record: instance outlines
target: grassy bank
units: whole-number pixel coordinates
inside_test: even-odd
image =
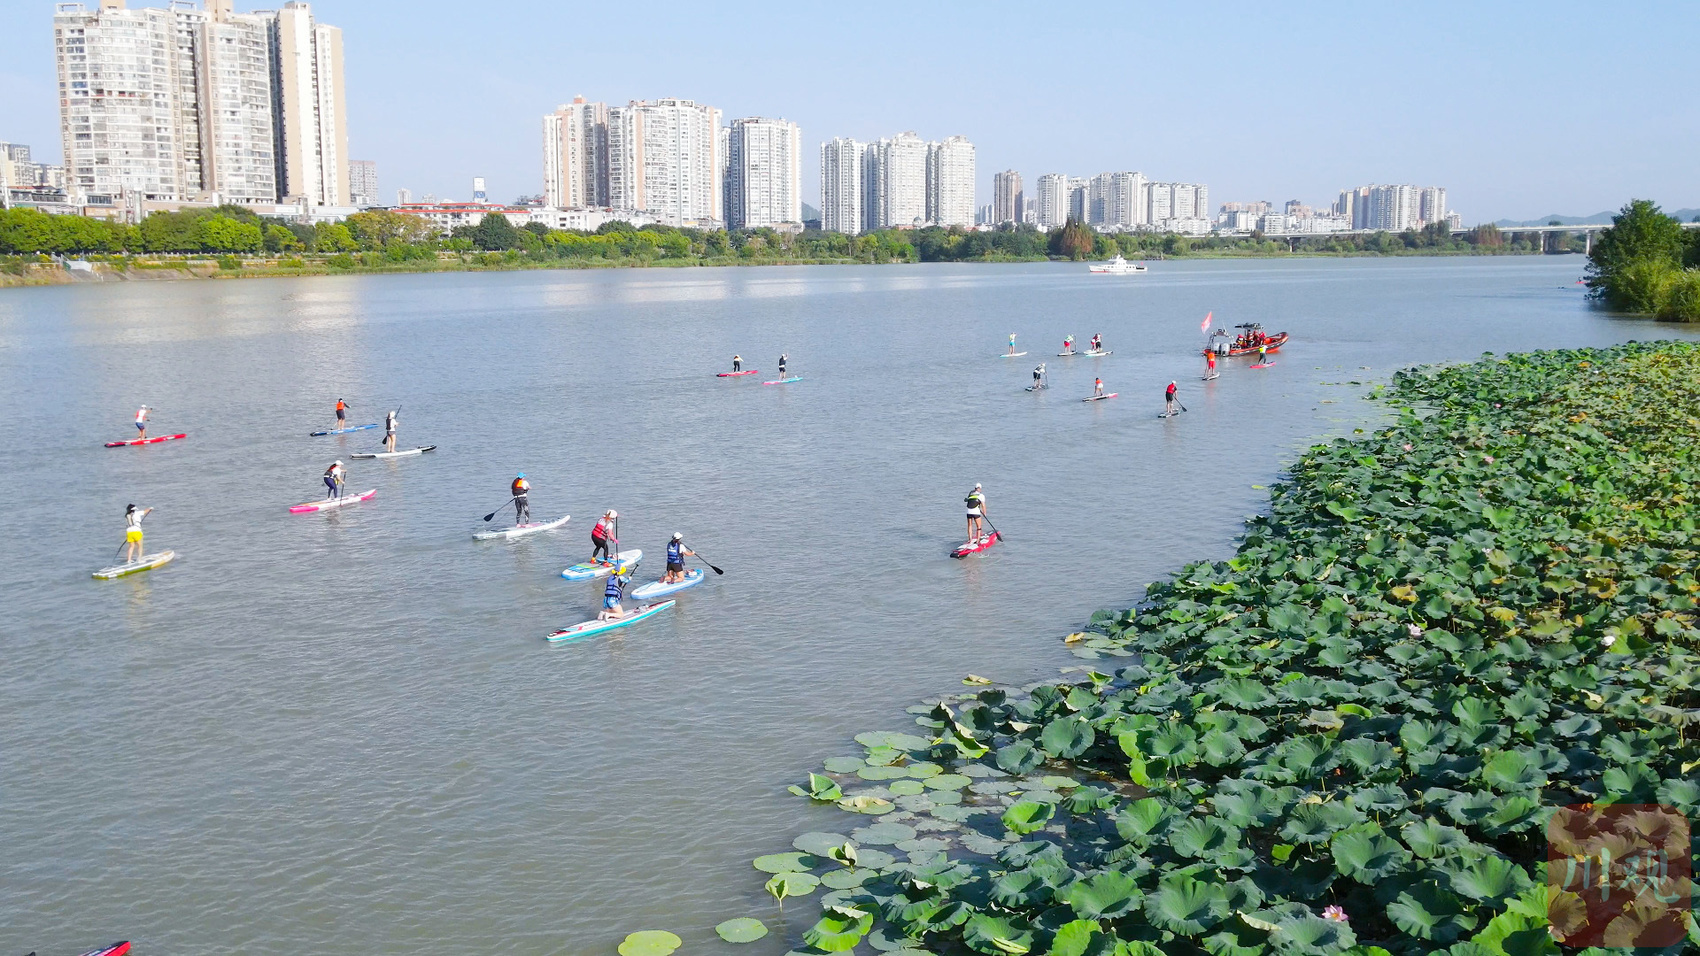
[[[1700,348],[1668,343],[1521,355],[1399,375],[1388,393],[1400,419],[1376,434],[1315,447],[1301,458],[1231,560],[1189,564],[1128,611],[1099,613],[1069,645],[1093,667],[1077,680],[1020,689],[991,686],[916,709],[920,732],[862,734],[863,753],[832,759],[793,790],[848,811],[837,833],[806,833],[791,852],[757,859],[775,896],[823,893],[821,918],[804,935],[814,952],[864,947],[899,952],[1128,956],[1132,954],[1385,953],[1520,954],[1560,952],[1549,933],[1546,824],[1558,805],[1667,803],[1691,818],[1700,810],[1700,644],[1694,491],[1700,476]],[[1616,895],[1619,932],[1668,920],[1693,953],[1700,942],[1688,913],[1630,908]],[[1613,915],[1583,917],[1581,897],[1556,895],[1562,933]]]

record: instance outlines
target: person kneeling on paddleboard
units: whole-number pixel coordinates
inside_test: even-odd
[[[742,371],[742,364],[741,355],[734,354],[732,361],[732,371],[735,373]]]
[[[516,510],[516,525],[522,525],[528,522],[530,518],[528,496],[530,485],[524,472],[520,472],[511,484],[511,490]]]
[[[605,590],[604,606],[598,615],[598,620],[613,620],[626,616],[621,603],[623,599],[625,587],[632,577],[632,571],[628,568],[623,568],[610,575]]]
[[[337,460],[324,471],[323,480],[327,487],[326,501],[335,498],[341,499],[345,480],[345,469],[341,460]]]
[[[592,562],[597,562],[599,559],[605,563],[611,562],[614,555],[610,548],[610,542],[617,548],[618,540],[615,536],[615,524],[618,516],[615,510],[607,510],[604,515],[592,528],[591,535],[593,546]]]
[[[696,554],[683,544],[682,533],[675,532],[666,548],[666,568],[662,583],[667,584],[682,582],[685,578],[684,558]]]
[[[392,410],[386,414],[385,424],[386,432],[384,443],[387,452],[395,452],[396,433],[399,420],[398,415],[398,410]]]
[[[968,542],[978,541],[982,534],[982,518],[987,514],[987,502],[982,490],[981,484],[977,483],[972,491],[965,499],[968,536]]]
[[[1165,417],[1171,417],[1175,414],[1177,385],[1173,380],[1168,385],[1165,392]]]
[[[143,540],[142,521],[153,510],[151,507],[138,510],[135,503],[127,504],[125,515],[126,526],[124,563],[134,563],[143,556]]]

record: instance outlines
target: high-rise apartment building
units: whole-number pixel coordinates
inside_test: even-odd
[[[410,189],[404,187],[397,190],[397,205],[409,205],[412,201],[412,193]]]
[[[1441,187],[1419,187],[1412,185],[1371,185],[1341,191],[1331,210],[1334,216],[1349,221],[1351,229],[1366,230],[1383,230],[1395,232],[1419,228],[1432,224],[1449,222],[1445,189]]]
[[[864,231],[883,229],[889,225],[885,220],[885,193],[884,156],[880,141],[863,145],[862,154],[862,221]]]
[[[724,164],[720,154],[720,110],[687,99],[665,98],[653,102],[637,101],[608,110],[609,204],[613,209],[646,212],[665,225],[711,228],[724,224],[722,181]]]
[[[976,166],[975,147],[965,136],[957,135],[940,142],[928,144],[926,158],[926,189],[927,221],[939,226],[972,226],[975,218]]]
[[[544,175],[544,195],[547,206],[564,209],[604,208],[610,205],[608,165],[608,109],[605,104],[588,102],[581,95],[568,104],[563,104],[554,112],[543,117]]]
[[[1424,187],[1419,192],[1419,221],[1425,226],[1444,223],[1448,223],[1448,210],[1446,204],[1446,190],[1441,187]]]
[[[753,228],[787,224],[802,225],[800,131],[796,124],[783,119],[753,117],[733,120],[726,135],[727,196],[726,219],[729,228]]]
[[[865,145],[851,138],[834,138],[821,144],[821,183],[822,187],[821,228],[825,231],[856,235],[867,229],[864,212],[867,199],[863,176]]]
[[[341,29],[315,22],[309,4],[292,0],[283,4],[273,17],[274,74],[273,95],[281,125],[278,137],[279,195],[287,201],[302,201],[312,205],[349,206],[347,116]]]
[[[379,187],[376,163],[372,161],[350,160],[349,165],[349,172],[351,199],[353,205],[364,207],[379,205]]]
[[[314,23],[307,3],[289,2],[280,10],[237,15],[230,0],[208,0],[206,10],[175,2],[168,8],[127,9],[124,0],[102,0],[94,11],[79,3],[59,3],[53,24],[68,188],[79,197],[126,195],[156,201],[218,200],[241,203],[276,203],[280,198],[303,199],[315,205],[348,205],[347,143],[340,30]]]
[[[1057,228],[1064,225],[1069,215],[1069,176],[1053,173],[1041,175],[1037,182],[1035,203],[1035,222],[1038,228],[1046,230]]]
[[[1023,222],[1023,207],[1025,199],[1021,175],[1016,170],[1005,170],[994,175],[992,210],[988,222],[994,224]]]
[[[927,168],[928,144],[913,132],[905,132],[893,138],[880,140],[876,147],[879,152],[880,198],[882,204],[880,228],[907,228],[923,224],[927,218]]]
[[[1068,216],[1077,222],[1085,224],[1088,220],[1089,190],[1089,180],[1079,177],[1069,177],[1068,182],[1069,195],[1068,206]]]

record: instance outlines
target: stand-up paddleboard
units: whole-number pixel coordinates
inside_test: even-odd
[[[336,509],[347,505],[367,501],[377,493],[375,488],[364,493],[356,495],[345,495],[317,501],[303,503],[289,508],[289,512],[293,514],[304,514]]]
[[[380,427],[379,423],[371,423],[334,429],[311,432],[309,437],[320,437],[330,435],[341,434]]]
[[[390,459],[417,455],[437,449],[437,445],[429,445],[393,452],[363,453],[356,453],[349,456],[354,459]]]
[[[1102,350],[1092,351],[1090,350],[1083,353],[1085,356],[1092,357],[1103,357],[1113,354],[1113,350]]]
[[[801,376],[792,376],[778,380],[767,381],[762,384],[766,385],[780,385],[794,383],[801,380]]]
[[[186,433],[174,435],[105,443],[105,447],[109,448],[152,444],[187,438]]]
[[[643,585],[631,591],[629,596],[633,599],[640,600],[663,596],[689,588],[701,583],[705,578],[705,572],[701,569],[693,569],[686,572],[684,580],[679,582],[665,583],[658,581]]]
[[[81,956],[127,956],[131,949],[131,943],[127,941],[120,941],[103,948],[83,954]]]
[[[163,565],[173,560],[176,552],[170,550],[143,556],[139,561],[104,568],[93,573],[95,579],[111,579],[149,570]]]
[[[1082,354],[1079,350],[1071,350],[1057,353],[1057,357],[1070,357]]]
[[[1219,378],[1219,373],[1214,373],[1201,376],[1201,380],[1206,381],[1212,381]]]
[[[995,545],[1001,536],[996,532],[983,536],[974,541],[970,541],[958,546],[949,553],[952,558],[959,558],[988,549]]]
[[[1048,386],[1042,384],[1038,385],[1031,385],[1026,387],[1024,391],[1033,392],[1042,390],[1048,387]]]
[[[1022,352],[1009,353],[1005,353],[999,356],[1001,358],[1010,358],[1021,357],[1027,355],[1028,351],[1020,351]]]
[[[546,640],[552,643],[570,641],[596,634],[629,626],[674,606],[676,602],[669,600],[655,604],[638,606],[620,618],[612,620],[594,620],[571,626],[557,631],[546,636]]]
[[[474,540],[488,540],[516,538],[544,531],[552,530],[566,524],[570,519],[570,515],[550,521],[544,522],[531,522],[500,530],[478,532],[473,535]]]
[[[577,564],[563,570],[560,576],[569,580],[590,580],[604,576],[615,570],[616,564],[605,560]],[[641,548],[617,552],[618,566],[625,568],[635,568],[641,561],[643,554]]]
[[[1108,393],[1103,395],[1089,396],[1081,400],[1084,402],[1092,402],[1110,399],[1118,397],[1119,393]]]
[[[1262,369],[1272,367],[1277,363],[1273,360],[1263,363],[1250,365],[1249,368],[1254,369]]]
[[[1181,411],[1177,411],[1172,414],[1165,412],[1156,412],[1155,417],[1159,419],[1164,419],[1176,417],[1184,412],[1182,409]]]
[[[717,373],[716,377],[734,377],[757,374],[760,370],[756,369],[751,369],[742,371]]]

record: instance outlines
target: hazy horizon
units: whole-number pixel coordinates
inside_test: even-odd
[[[431,0],[314,0],[315,17],[344,30],[352,158],[377,161],[382,202],[393,202],[396,188],[467,200],[474,175],[486,178],[492,200],[542,192],[541,115],[576,95],[614,103],[676,95],[717,106],[727,119],[755,115],[787,118],[802,128],[805,202],[819,205],[818,143],[837,135],[873,140],[910,129],[931,140],[961,133],[977,144],[978,204],[990,202],[992,174],[1013,167],[1030,183],[1040,174],[1138,170],[1155,180],[1207,183],[1212,204],[1263,199],[1327,205],[1341,189],[1376,181],[1445,186],[1466,223],[1591,213],[1647,197],[1670,209],[1700,206],[1693,158],[1700,149],[1700,111],[1685,97],[1682,47],[1697,23],[1691,6],[1652,2],[1613,11],[1611,30],[1599,29],[1600,7],[1572,2],[1484,9],[1455,3],[1382,9],[1335,3],[1271,7],[1247,4],[1045,8],[1027,4],[879,6],[854,18],[820,10],[738,3],[712,8],[664,0],[636,24],[625,8],[526,6],[474,8]],[[50,0],[0,0],[0,140],[30,144],[38,161],[60,161]],[[276,4],[238,3],[242,11]]]

